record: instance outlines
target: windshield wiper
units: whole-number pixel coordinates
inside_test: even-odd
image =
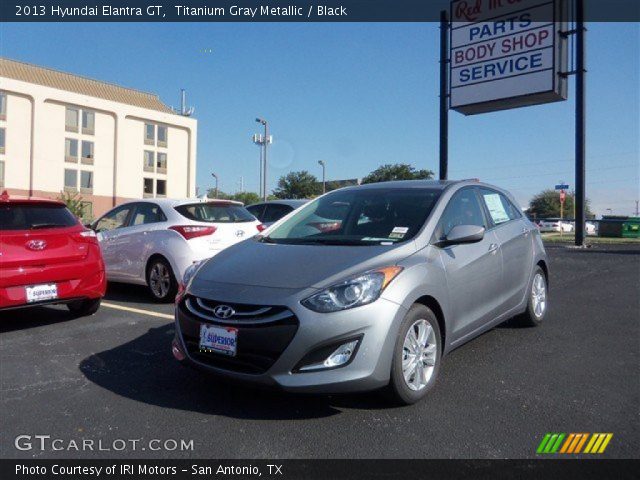
[[[307,239],[303,238],[301,239],[296,239],[294,243],[305,244],[311,244],[334,245],[356,246],[367,245],[368,243],[361,240],[339,239],[321,238],[315,238]]]
[[[257,240],[263,243],[276,243],[276,241],[267,236],[260,236]]]
[[[30,228],[32,230],[50,228],[61,228],[67,226],[63,224],[51,223],[40,223],[38,224],[32,224]]]

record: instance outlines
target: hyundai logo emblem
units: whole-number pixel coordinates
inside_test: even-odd
[[[31,250],[38,251],[45,249],[48,243],[44,240],[37,239],[39,240],[31,240],[26,243],[26,247]]]
[[[236,313],[234,309],[231,307],[227,305],[219,305],[214,308],[213,312],[216,317],[222,319],[227,319],[234,315]]]
[[[244,236],[245,232],[242,230],[237,230],[235,233],[236,237],[240,238]]]

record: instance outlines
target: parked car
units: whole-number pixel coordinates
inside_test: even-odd
[[[598,231],[597,224],[594,222],[587,221],[585,224],[585,230],[586,234],[590,236],[594,236],[598,234]]]
[[[246,209],[267,227],[271,226],[274,223],[293,211],[301,207],[305,204],[309,202],[309,200],[276,200],[258,203],[247,206]]]
[[[574,231],[574,226],[572,222],[555,218],[546,219],[540,220],[538,224],[540,232],[558,232],[569,233]]]
[[[418,401],[435,385],[443,355],[516,314],[524,325],[538,325],[544,320],[548,307],[547,287],[548,260],[537,228],[522,214],[506,190],[475,182],[404,181],[372,184],[341,189],[315,199],[261,235],[231,247],[211,259],[189,267],[176,300],[176,332],[172,347],[173,355],[181,362],[238,380],[303,392],[347,392],[385,388],[395,401],[406,404]],[[317,218],[339,226],[333,229],[316,229]]]
[[[146,285],[156,301],[173,301],[185,269],[197,261],[211,257],[231,245],[251,237],[264,229],[261,223],[244,208],[242,203],[224,200],[196,199],[177,200],[167,199],[149,199],[127,203],[114,208],[93,223],[91,228],[97,232],[106,265],[107,277],[109,281]]]
[[[66,304],[70,311],[78,315],[91,315],[98,310],[106,289],[105,267],[95,233],[86,229],[62,202],[42,198],[10,196],[5,192],[0,197],[0,310],[49,304]]]

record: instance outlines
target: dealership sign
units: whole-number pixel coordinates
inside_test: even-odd
[[[456,0],[451,2],[450,58],[450,108],[467,115],[564,100],[567,98],[567,80],[565,75],[567,64],[567,41],[560,32],[566,31],[565,0]]]

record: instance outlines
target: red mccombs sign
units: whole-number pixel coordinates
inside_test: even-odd
[[[473,114],[563,100],[567,98],[567,80],[560,73],[566,71],[567,56],[566,39],[559,33],[566,29],[565,18],[566,6],[564,0],[454,0],[451,4],[450,57],[450,108],[465,114]]]

